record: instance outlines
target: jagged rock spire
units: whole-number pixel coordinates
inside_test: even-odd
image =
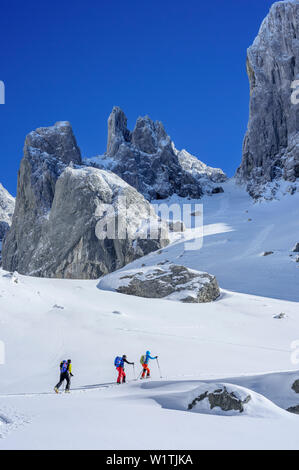
[[[115,106],[112,111],[108,119],[108,135],[107,150],[107,154],[112,156],[116,154],[118,150],[120,145],[124,142],[130,141],[130,132],[127,128],[127,118],[123,111],[119,107]]]

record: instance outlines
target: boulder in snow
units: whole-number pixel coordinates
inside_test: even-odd
[[[99,288],[105,290],[111,290],[125,294],[148,298],[161,298],[189,303],[202,303],[214,301],[219,297],[220,293],[219,287],[215,277],[207,273],[192,270],[182,266],[173,264],[150,266],[132,270],[122,270],[104,277],[99,284]]]
[[[179,220],[169,220],[167,221],[168,227],[170,232],[184,232],[186,229],[184,222],[183,222]]]

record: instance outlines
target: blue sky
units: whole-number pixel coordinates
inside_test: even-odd
[[[233,175],[241,160],[243,136],[247,128],[249,92],[246,70],[246,49],[252,42],[273,0],[216,0],[212,2],[197,0],[104,1],[86,0],[39,2],[35,1],[17,2],[2,0],[0,26],[1,51],[0,78],[6,85],[6,104],[0,106],[1,137],[0,142],[1,166],[0,182],[12,193],[16,192],[17,174],[26,134],[37,127],[48,126],[59,120],[71,121],[79,145],[85,157],[105,152],[107,135],[107,119],[113,106],[118,105],[124,110],[128,118],[129,128],[133,129],[137,116],[148,114],[153,120],[161,120],[179,149],[185,148],[209,165],[223,168],[229,175]]]

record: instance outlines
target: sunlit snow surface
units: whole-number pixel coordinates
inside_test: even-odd
[[[202,250],[192,251],[185,250],[185,239],[191,240],[200,234],[187,229],[183,239],[175,233],[171,245],[129,265],[126,269],[154,265],[167,260],[216,275],[222,290],[220,300],[209,304],[193,304],[137,298],[98,289],[98,281],[73,281],[30,278],[0,271],[0,340],[5,343],[6,363],[0,367],[0,449],[236,449],[299,449],[298,416],[284,410],[299,404],[299,395],[290,388],[299,375],[292,343],[299,339],[299,265],[290,251],[299,239],[299,195],[281,197],[280,201],[254,204],[243,190],[230,182],[224,184],[225,193],[195,201],[204,204],[204,242]],[[251,393],[252,399],[243,413],[223,413],[218,407],[210,411],[205,403],[188,412],[188,405],[200,392],[216,388],[224,384],[241,396]],[[115,386],[116,374],[113,364],[116,355],[127,354],[129,360],[134,361],[136,377],[140,372],[139,358],[148,349],[159,356],[162,378],[156,361],[151,361],[152,378],[148,381],[133,381],[121,386]],[[71,395],[54,395],[53,388],[58,380],[58,367],[60,360],[72,358],[74,375]],[[128,380],[134,379],[133,366],[126,366]],[[286,313],[283,319],[274,319],[281,313]],[[266,251],[273,251],[273,255],[261,256]]]

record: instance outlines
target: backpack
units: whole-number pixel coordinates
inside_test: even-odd
[[[140,362],[142,366],[145,362],[145,355],[142,355],[140,359]]]
[[[116,367],[117,367],[121,366],[122,362],[122,358],[118,356],[115,358],[114,365]]]
[[[65,361],[62,361],[61,369],[61,373],[64,373],[68,371],[68,362],[64,360]]]

